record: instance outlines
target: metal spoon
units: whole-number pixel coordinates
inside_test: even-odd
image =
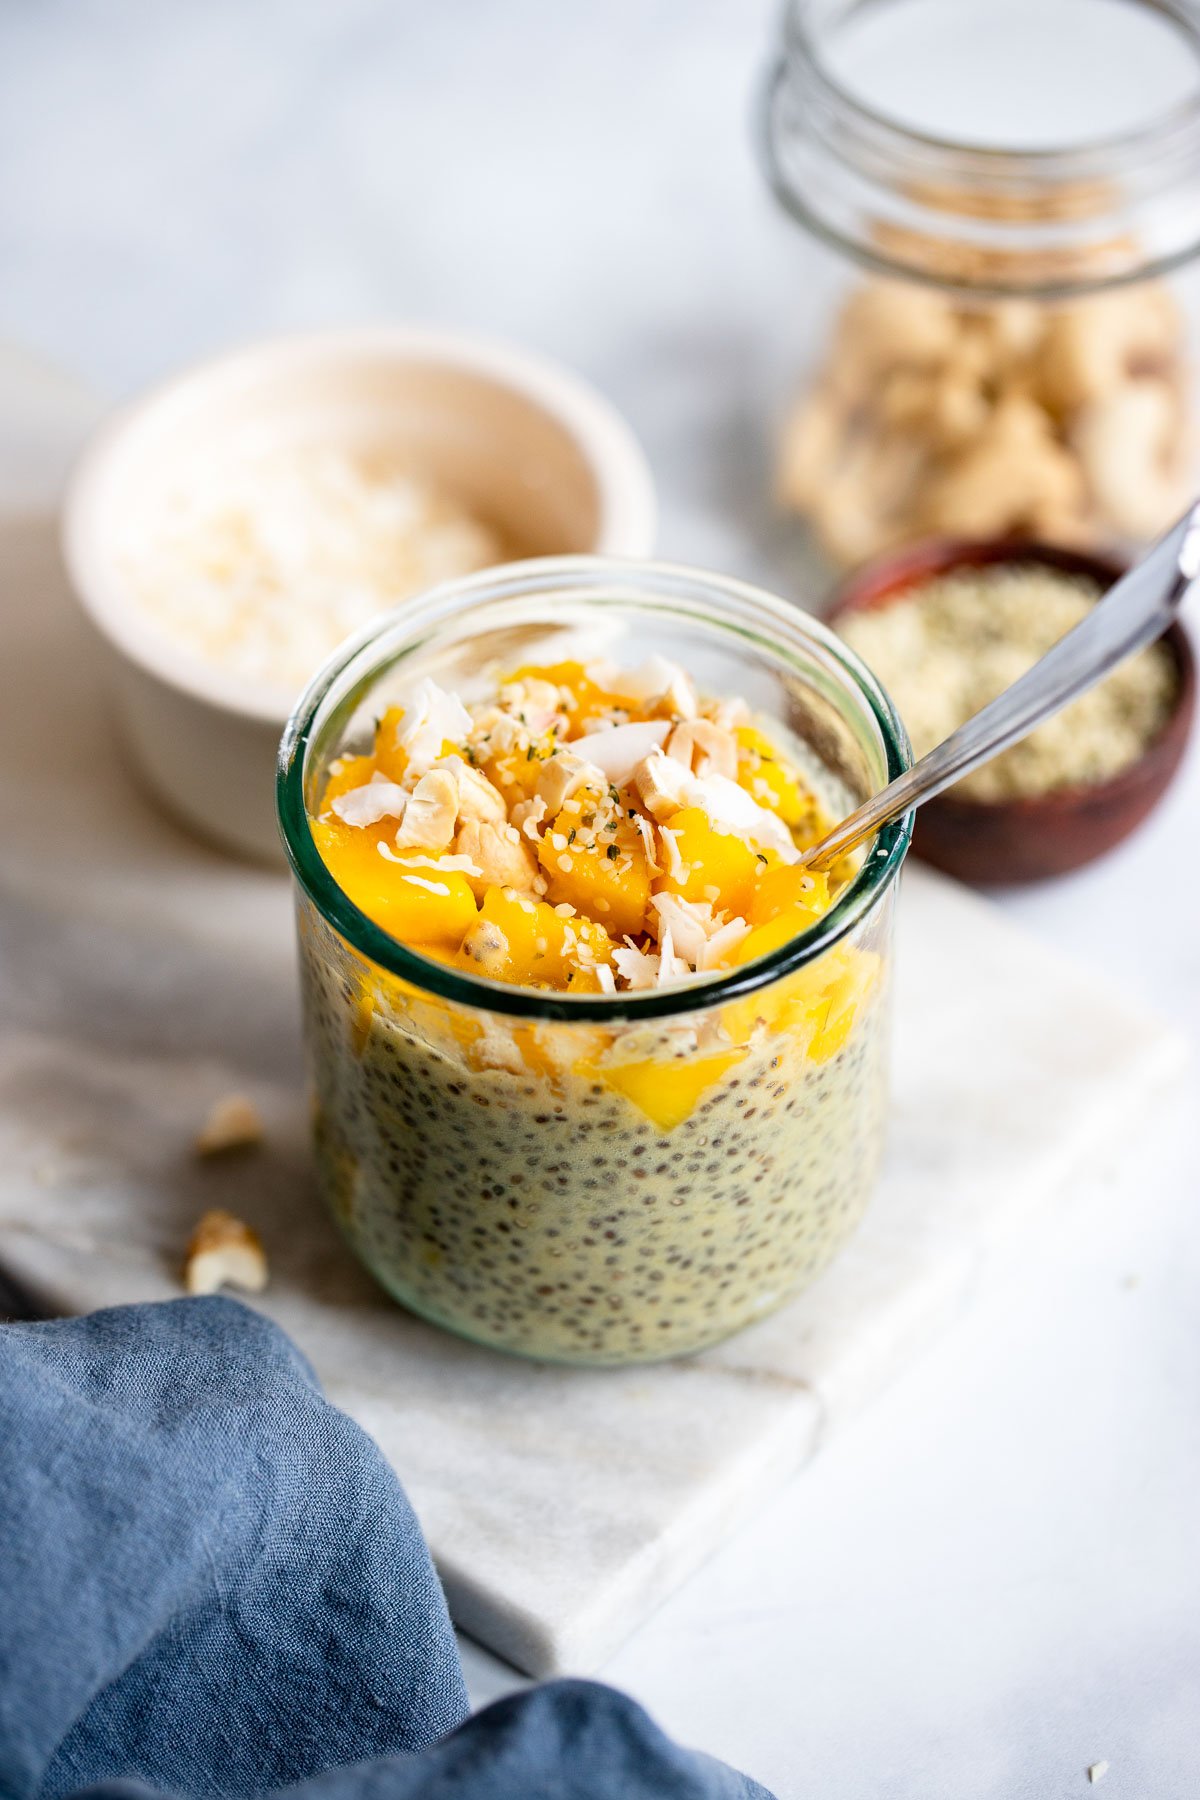
[[[1024,675],[901,776],[863,804],[802,855],[801,866],[825,866],[875,833],[880,827],[942,791],[1019,740],[1111,672],[1115,665],[1161,636],[1200,574],[1200,506],[1198,502],[1095,604],[1085,620],[1071,630]]]

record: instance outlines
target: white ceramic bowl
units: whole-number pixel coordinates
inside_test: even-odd
[[[119,411],[89,444],[70,481],[63,509],[63,548],[74,590],[109,651],[119,724],[148,787],[183,821],[224,846],[258,858],[279,859],[272,786],[277,745],[294,696],[215,665],[159,629],[131,594],[121,566],[131,544],[168,495],[218,455],[313,443],[394,453],[496,527],[521,557],[577,552],[644,557],[654,549],[655,499],[648,463],[627,426],[603,399],[575,376],[551,363],[499,344],[456,333],[397,327],[282,339],[253,346],[197,367]]]

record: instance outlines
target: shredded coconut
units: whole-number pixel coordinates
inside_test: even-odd
[[[417,479],[392,459],[309,445],[210,461],[166,493],[148,524],[122,546],[122,561],[133,594],[144,613],[168,635],[205,659],[252,680],[297,691],[345,636],[426,586],[503,561],[504,547],[494,533],[437,487]]]

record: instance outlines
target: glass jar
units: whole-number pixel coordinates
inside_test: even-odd
[[[1195,485],[1195,398],[1187,354],[1188,322],[1197,302],[1193,264],[1200,241],[1200,16],[1190,0],[787,0],[780,48],[763,93],[760,137],[771,188],[806,234],[803,327],[809,366],[781,435],[776,485],[781,503],[803,517],[827,565],[851,567],[918,536],[1029,537],[1068,548],[1128,551],[1164,528],[1185,506]]]
[[[851,805],[907,767],[908,743],[890,703],[856,656],[817,623],[774,597],[729,579],[671,567],[568,557],[527,563],[443,586],[387,618],[333,659],[301,698],[282,742],[277,792],[281,827],[296,881],[302,987],[320,1187],[351,1245],[388,1291],[419,1315],[483,1343],[549,1360],[615,1365],[694,1352],[773,1310],[815,1276],[859,1220],[876,1174],[884,1128],[893,893],[911,832],[909,819],[881,832],[831,911],[809,932],[745,967],[697,985],[609,995],[571,995],[491,982],[408,949],[361,914],[334,882],[314,846],[309,823],[331,761],[370,742],[374,717],[423,676],[471,701],[499,669],[571,659],[638,663],[657,651],[688,669],[702,692],[735,696],[783,727],[832,809]]]

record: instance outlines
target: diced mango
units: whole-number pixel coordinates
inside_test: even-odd
[[[557,735],[548,732],[481,763],[482,772],[499,791],[510,809],[534,795],[543,762],[550,757],[558,746]]]
[[[739,1048],[705,1056],[674,1060],[651,1059],[614,1065],[582,1062],[576,1065],[578,1073],[586,1079],[600,1081],[624,1095],[662,1130],[671,1131],[689,1117],[704,1094],[744,1057],[744,1049]]]
[[[459,960],[464,967],[495,980],[535,986],[568,987],[573,974],[592,962],[610,962],[614,945],[604,930],[583,917],[565,918],[546,902],[517,894],[513,889],[489,888],[468,940],[463,943]]]
[[[347,792],[369,783],[376,768],[374,755],[346,755],[337,759],[330,768],[321,798],[321,811],[326,813],[334,800]]]
[[[343,826],[339,820],[314,822],[313,839],[336,882],[361,911],[402,944],[421,947],[432,945],[458,946],[476,916],[475,900],[466,878],[459,872],[444,872],[421,865],[420,852],[397,853],[402,860],[395,862],[380,853],[378,835],[372,830]],[[404,866],[415,856],[418,866]]]
[[[539,845],[539,859],[546,875],[551,901],[571,904],[577,911],[600,922],[612,937],[636,936],[644,930],[652,880],[640,834],[625,813],[614,813],[607,797],[585,788],[568,800]],[[604,818],[611,818],[614,829],[602,829]]]
[[[848,1040],[861,1010],[876,986],[882,969],[882,959],[875,953],[843,945],[823,960],[835,965],[833,977],[826,982],[818,996],[809,996],[805,1015],[814,1028],[808,1046],[810,1060],[824,1062],[839,1052]]]
[[[810,825],[819,810],[816,797],[767,736],[755,727],[744,725],[734,730],[739,749],[737,781],[759,804],[776,813],[793,829]]]
[[[745,1045],[758,1025],[788,1036],[815,1061],[824,1061],[839,1051],[848,1039],[860,1009],[876,981],[881,961],[876,954],[844,945],[828,951],[793,974],[723,1008],[722,1024],[732,1040]],[[796,935],[794,916],[785,912],[751,932],[736,949],[732,960],[744,965],[781,947]]]
[[[405,715],[403,708],[395,706],[387,709],[380,718],[376,728],[374,749],[376,768],[388,779],[398,783],[402,780],[407,769],[407,755],[397,739]]]
[[[690,901],[710,901],[715,909],[745,916],[757,876],[765,867],[757,852],[740,837],[715,829],[702,809],[688,806],[675,814],[669,822],[684,870],[680,875],[665,875],[657,885],[660,891],[677,894]]]
[[[571,660],[547,665],[524,664],[505,679],[505,683],[532,680],[548,682],[564,690],[565,709],[570,717],[573,729],[578,730],[581,717],[595,709],[599,690],[580,662]]]
[[[762,925],[784,914],[794,915],[793,934],[806,928],[829,909],[830,899],[827,877],[819,871],[809,871],[793,865],[777,864],[762,870],[743,914],[753,926]]]
[[[591,1062],[599,1059],[612,1047],[612,1034],[599,1027],[576,1025],[567,1027],[556,1023],[551,1025],[525,1024],[512,1026],[512,1034],[525,1062],[532,1073],[550,1080],[557,1087],[573,1065],[581,1059]],[[572,980],[569,991],[580,991]]]

